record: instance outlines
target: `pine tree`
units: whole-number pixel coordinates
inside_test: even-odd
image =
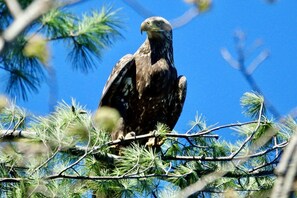
[[[204,116],[197,114],[190,129],[185,132],[168,131],[166,125],[158,124],[154,132],[144,135],[111,141],[110,133],[118,118],[117,112],[106,112],[110,115],[104,119],[104,113],[94,115],[74,100],[69,104],[62,102],[57,105],[54,112],[47,116],[36,116],[28,113],[5,98],[0,96],[0,197],[88,197],[92,196],[103,197],[195,197],[200,196],[251,197],[270,196],[276,176],[274,170],[279,162],[284,149],[297,128],[297,122],[290,116],[274,120],[269,118],[267,102],[261,94],[254,92],[249,92],[242,95],[241,102],[245,115],[251,119],[247,122],[238,122],[219,126],[207,124]],[[66,42],[69,52],[69,59],[74,69],[87,72],[96,66],[96,61],[101,59],[102,50],[111,45],[120,34],[122,23],[118,16],[118,12],[110,8],[103,7],[100,11],[94,11],[81,17],[59,7],[51,5],[51,9],[35,20],[14,38],[10,40],[0,39],[0,69],[7,74],[6,92],[13,96],[20,96],[26,100],[29,92],[37,92],[39,87],[46,77],[49,69],[47,64],[48,58],[47,42]],[[16,19],[6,1],[0,0],[0,28],[3,35]],[[160,149],[146,147],[138,144],[139,140],[147,139],[155,137],[165,140]],[[218,135],[227,131],[238,134],[238,140],[229,143]],[[21,9],[26,10],[29,6],[38,1],[23,0],[19,1]],[[285,159],[294,161],[293,155],[289,153]],[[286,174],[284,170],[278,172]],[[120,152],[114,151],[120,148]]]
[[[27,94],[31,92],[37,92],[41,84],[45,79],[50,69],[48,65],[49,53],[47,46],[49,42],[64,42],[67,47],[68,53],[68,58],[72,64],[73,69],[86,73],[96,67],[97,63],[101,59],[102,51],[111,45],[116,38],[120,35],[119,29],[122,23],[117,16],[117,11],[104,6],[101,10],[85,14],[81,17],[74,14],[65,9],[59,8],[54,5],[53,8],[39,18],[35,20],[24,29],[15,39],[10,42],[6,42],[0,50],[1,54],[0,61],[0,68],[6,77],[6,92],[13,97],[21,97],[27,100]],[[3,0],[0,0],[0,30],[5,36],[5,31],[14,24],[13,16]],[[30,0],[23,0],[19,1],[21,8],[26,9],[34,1]]]
[[[192,191],[188,192],[188,188],[194,188],[196,196],[208,194],[228,194],[246,196],[257,196],[262,193],[270,193],[275,178],[273,170],[279,161],[283,149],[297,126],[296,122],[290,117],[283,119],[281,123],[266,119],[263,97],[253,93],[247,93],[240,99],[247,115],[251,116],[251,121],[243,123],[236,123],[220,126],[208,126],[203,117],[197,115],[191,128],[183,134],[168,131],[166,126],[158,125],[153,133],[142,136],[129,138],[121,140],[111,141],[110,133],[96,120],[92,114],[74,101],[69,105],[63,102],[59,104],[51,115],[44,117],[37,117],[33,115],[27,115],[26,111],[12,104],[2,107],[0,118],[1,126],[1,166],[0,179],[2,196],[24,197],[29,196],[65,197],[82,196],[92,193],[98,197],[111,195],[118,197],[156,196],[157,197],[190,195]],[[150,138],[155,137],[166,139],[160,151],[138,145],[137,140]],[[227,128],[237,133],[239,137],[236,142],[231,143],[218,139],[216,132]],[[114,155],[115,145],[127,145],[128,142],[130,146],[122,147],[120,155]]]

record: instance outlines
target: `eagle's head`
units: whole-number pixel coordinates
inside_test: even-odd
[[[144,31],[146,31],[149,39],[172,39],[172,27],[170,23],[165,19],[163,18],[158,16],[154,16],[154,17],[147,18],[146,20],[142,22],[141,27],[141,33]]]

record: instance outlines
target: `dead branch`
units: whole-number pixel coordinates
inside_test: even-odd
[[[280,161],[280,162],[275,171],[276,175],[278,176],[273,188],[272,195],[271,193],[272,198],[277,198],[281,197],[284,198],[293,196],[292,194],[296,187],[294,187],[295,183],[294,184],[297,173],[297,154],[296,156],[297,150],[297,132],[295,129],[295,133],[291,139],[288,146],[287,147],[284,151],[284,153]]]
[[[252,75],[252,74],[258,66],[264,62],[269,56],[269,54],[267,50],[262,51],[252,62],[249,66],[246,66],[246,57],[244,41],[245,41],[245,34],[241,31],[237,31],[234,36],[236,52],[237,52],[237,59],[233,58],[230,52],[225,48],[224,47],[221,51],[222,56],[229,65],[236,69],[238,69],[248,83],[252,89],[261,95],[264,96],[263,92],[262,91],[256,82]],[[282,116],[279,112],[270,101],[266,98],[265,99],[265,105],[275,118],[279,118]]]

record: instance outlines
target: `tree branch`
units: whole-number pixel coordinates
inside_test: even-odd
[[[196,5],[190,8],[186,11],[182,15],[177,17],[172,20],[171,21],[172,26],[174,29],[179,28],[187,24],[200,14],[200,12],[197,6]],[[142,5],[136,0],[121,0],[125,3],[130,7],[139,15],[144,18],[147,18],[153,16],[157,16],[150,10],[149,10]]]
[[[242,150],[246,145],[254,136],[260,127],[261,125],[261,119],[263,115],[264,111],[263,113],[264,105],[264,100],[261,104],[261,106],[259,112],[258,120],[257,125],[254,130],[249,137],[246,138],[246,139],[237,150],[238,151],[233,152],[231,155],[232,159],[242,151]]]
[[[0,139],[5,138],[23,138],[34,139],[38,137],[38,134],[36,132],[23,130],[0,130]]]
[[[231,161],[245,160],[265,155],[277,149],[286,147],[288,143],[289,142],[284,142],[282,143],[274,146],[274,147],[266,149],[267,150],[262,151],[252,154],[241,156],[234,157],[233,154],[223,157],[216,157],[198,156],[164,156],[163,159],[166,160],[175,160],[194,161],[228,161],[233,160]]]
[[[233,171],[237,167],[238,167],[243,164],[249,159],[255,155],[259,155],[259,156],[263,153],[261,152],[254,154],[248,156],[241,159],[238,158],[240,157],[235,158],[232,153],[229,157],[230,162],[234,162],[236,158],[236,160],[240,160],[236,165],[236,167],[232,166],[228,166],[228,170],[216,170],[213,172],[203,176],[196,182],[195,183],[190,185],[179,192],[178,197],[187,197],[195,193],[196,192],[203,190],[207,185],[224,176],[228,173]],[[276,133],[270,133],[260,138],[254,143],[250,146],[252,147],[254,151],[260,148],[268,142],[275,134]],[[285,141],[283,146],[287,145],[286,144]],[[265,152],[269,150],[268,148]],[[260,122],[260,119],[257,121]]]
[[[73,175],[67,174],[55,175],[51,175],[40,178],[41,179],[47,180],[64,179],[87,180],[111,180],[132,179],[137,179],[156,178],[160,178],[164,179],[169,178],[175,178],[184,177],[192,173],[193,172],[189,172],[189,173],[179,175],[173,174],[167,173],[169,174],[155,174],[141,175],[143,174],[138,175],[132,174],[133,175],[112,176],[89,176]],[[248,174],[244,173],[244,174],[230,172],[225,174],[225,176],[230,178],[249,177],[253,176],[256,177],[271,175],[274,175],[273,170],[266,170],[260,172]],[[28,180],[32,180],[28,178],[0,178],[0,183],[11,182],[15,183]],[[200,172],[196,172],[200,174],[205,174],[205,172]]]
[[[234,68],[239,70],[252,89],[260,94],[264,96],[263,92],[262,91],[252,76],[253,71],[264,61],[268,58],[269,54],[267,51],[262,51],[252,62],[249,67],[246,67],[245,60],[246,59],[245,54],[245,45],[244,47],[245,36],[243,32],[241,31],[237,31],[235,35],[235,39],[236,51],[238,56],[237,60],[233,58],[229,51],[225,48],[221,50],[222,57]],[[265,105],[275,118],[279,118],[282,116],[281,115],[278,111],[273,105],[266,97],[265,100]]]
[[[22,181],[26,179],[24,178],[0,178],[0,183],[17,183]]]
[[[276,175],[278,175],[278,177],[275,183],[271,194],[272,198],[286,197],[290,197],[290,193],[295,190],[296,190],[296,186],[294,189],[294,181],[296,177],[297,173],[297,154],[296,156],[297,150],[297,129],[295,129],[295,133],[291,139],[289,144],[285,150],[283,155],[278,166],[275,171]]]

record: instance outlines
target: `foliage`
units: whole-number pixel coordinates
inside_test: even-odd
[[[257,197],[270,195],[275,178],[274,168],[278,164],[284,148],[297,128],[296,120],[290,116],[277,120],[269,119],[265,111],[270,109],[261,93],[245,93],[241,99],[241,105],[251,121],[234,123],[220,126],[208,125],[203,115],[197,115],[190,129],[184,133],[172,132],[160,122],[154,131],[146,135],[126,137],[120,140],[111,141],[111,132],[120,118],[118,113],[113,109],[104,109],[93,114],[73,100],[71,105],[62,102],[58,104],[54,112],[47,116],[34,116],[0,96],[0,197],[90,197],[91,195],[99,197],[180,197],[185,194],[194,196]],[[7,73],[6,84],[6,93],[26,99],[28,92],[37,92],[40,85],[47,76],[46,72],[49,68],[50,53],[48,47],[49,43],[64,42],[68,48],[68,58],[75,69],[86,73],[96,66],[96,62],[102,57],[102,50],[110,46],[116,37],[120,36],[121,21],[117,16],[117,11],[104,7],[99,11],[94,11],[81,17],[69,12],[65,9],[53,9],[29,26],[0,56],[0,69]],[[13,18],[3,0],[0,0],[0,32],[4,31],[13,23]],[[216,132],[224,129],[233,130],[239,137],[235,140],[221,140]],[[211,8],[211,1],[187,1],[197,7],[201,13]],[[19,0],[20,5],[24,10],[33,0]],[[149,144],[144,145],[138,144],[145,139]],[[196,191],[187,194],[186,191],[192,188]],[[154,145],[157,141],[162,142],[162,146]]]
[[[0,68],[6,76],[5,81],[1,81],[6,84],[6,92],[13,97],[21,97],[26,100],[29,93],[38,91],[41,84],[47,77],[47,73],[49,66],[50,52],[47,46],[51,43],[56,43],[60,41],[64,42],[67,47],[68,53],[68,58],[75,70],[79,70],[86,73],[96,67],[102,56],[102,51],[112,45],[113,41],[120,35],[119,30],[121,26],[122,22],[117,16],[118,11],[111,8],[104,7],[99,11],[94,11],[91,13],[85,14],[81,17],[66,10],[61,8],[54,9],[44,15],[30,26],[12,43],[10,43],[9,50],[3,51],[0,55]],[[13,19],[4,1],[0,0],[0,31],[7,29],[13,21]],[[33,0],[23,0],[19,2],[22,8],[26,8]]]
[[[269,120],[260,112],[262,108],[253,100],[255,95],[247,93],[244,107],[252,108],[254,112],[258,109],[258,114],[262,119],[245,123],[238,123],[222,126],[208,126],[202,116],[197,116],[193,126],[186,134],[170,133],[164,125],[159,124],[156,128],[155,137],[161,135],[165,142],[160,148],[147,148],[138,144],[137,137],[129,146],[121,147],[127,144],[125,139],[114,144],[111,140],[110,133],[100,126],[101,122],[93,119],[93,115],[73,100],[71,106],[62,101],[51,115],[44,117],[37,117],[28,114],[22,109],[11,104],[1,111],[1,165],[0,180],[1,196],[47,196],[51,197],[57,195],[64,197],[86,195],[92,193],[98,196],[134,197],[139,196],[161,196],[178,192],[211,173],[224,173],[223,176],[214,181],[207,184],[197,195],[229,192],[244,196],[252,195],[255,191],[270,192],[274,179],[273,170],[279,160],[282,149],[297,126],[295,121],[291,118],[287,118],[282,122],[277,123]],[[218,139],[214,132],[228,127],[240,135],[234,144]],[[17,136],[12,134],[21,130],[23,134],[29,133],[26,138]],[[120,155],[114,155],[114,149],[120,149]],[[153,135],[148,134],[147,140]],[[232,188],[232,192],[227,191]]]

